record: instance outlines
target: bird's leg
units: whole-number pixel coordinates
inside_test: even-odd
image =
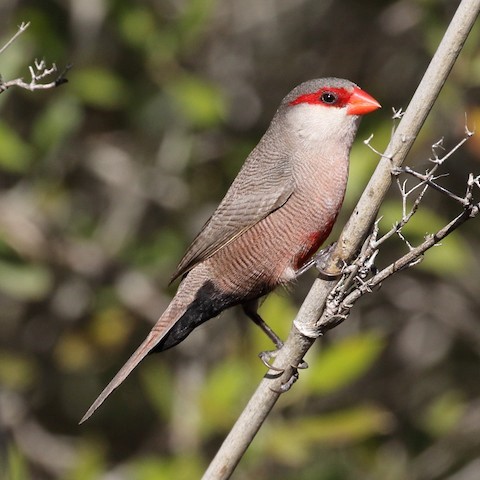
[[[316,267],[321,277],[326,280],[332,280],[338,278],[341,274],[335,274],[325,271],[325,266],[328,259],[336,243],[332,243],[332,244],[318,252],[313,256],[301,267],[296,271],[296,277],[298,277],[314,266]]]
[[[245,313],[255,324],[259,326],[266,335],[271,339],[277,349],[273,351],[263,351],[259,353],[259,357],[265,365],[268,368],[275,371],[283,372],[283,369],[275,367],[268,362],[275,357],[276,352],[283,347],[283,342],[280,338],[260,316],[257,311],[259,301],[255,300],[241,305]]]
[[[259,301],[255,300],[241,305],[245,313],[255,324],[259,326],[262,330],[272,341],[276,347],[276,350],[270,351],[263,351],[259,353],[259,357],[268,369],[280,372],[284,372],[284,369],[273,366],[270,362],[271,358],[275,358],[276,354],[283,346],[283,342],[280,338],[260,316],[257,311]],[[299,365],[294,367],[296,369],[303,369],[308,368],[308,364],[303,360]]]
[[[243,309],[245,313],[255,324],[259,326],[262,330],[272,341],[278,350],[283,347],[283,341],[279,337],[273,330],[261,317],[257,312],[258,304],[257,300],[252,301],[242,305]]]

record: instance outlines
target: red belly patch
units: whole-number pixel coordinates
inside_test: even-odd
[[[297,255],[294,260],[294,268],[297,270],[305,264],[319,248],[323,243],[326,239],[332,230],[335,219],[330,222],[320,231],[315,232],[310,234],[307,238],[301,249]]]

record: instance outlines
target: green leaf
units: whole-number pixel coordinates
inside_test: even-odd
[[[68,333],[61,336],[56,343],[53,356],[61,369],[64,370],[73,372],[91,367],[94,359],[93,349],[84,336],[77,333]]]
[[[141,47],[145,46],[155,33],[156,29],[154,13],[144,5],[140,5],[130,4],[120,15],[118,24],[120,31],[127,42],[132,45],[137,47]]]
[[[232,359],[226,359],[216,365],[203,385],[201,403],[201,409],[203,416],[203,424],[202,426],[207,433],[221,431],[228,428],[235,419],[241,408],[241,401],[246,395],[253,383],[255,379],[248,368],[246,368],[242,359]],[[238,408],[234,408],[237,404]]]
[[[99,349],[110,349],[123,347],[127,342],[133,330],[133,322],[127,311],[117,306],[108,306],[104,308],[98,308],[94,315],[93,320],[90,325],[90,335]]]
[[[20,451],[15,445],[9,444],[7,449],[6,470],[6,478],[9,480],[23,480],[31,478],[29,472],[28,465],[27,461],[23,455]],[[0,465],[0,474],[4,479],[3,474],[4,470],[2,465]]]
[[[385,345],[384,339],[378,334],[374,332],[370,332],[353,336],[337,341],[331,345],[323,349],[317,358],[309,359],[310,367],[304,372],[309,378],[302,382],[309,391],[325,394],[333,392],[348,385],[363,375],[369,370],[373,363],[377,360]]]
[[[203,467],[197,455],[188,455],[184,454],[180,456],[171,458],[165,458],[145,457],[135,461],[129,466],[132,476],[127,478],[133,478],[136,480],[160,480],[183,479],[188,479],[199,478],[203,472]]]
[[[22,356],[6,351],[0,351],[0,384],[13,390],[25,390],[31,386],[37,374],[34,362]]]
[[[452,430],[457,424],[464,412],[466,407],[464,396],[462,392],[451,390],[440,396],[435,398],[427,408],[421,422],[426,431],[434,436],[438,437],[446,434]]]
[[[200,33],[206,25],[212,12],[214,11],[216,0],[191,0],[184,4],[184,8],[178,21],[177,27],[181,33],[181,36],[184,43],[189,43],[195,41]]]
[[[409,222],[403,227],[402,232],[405,236],[413,236],[415,240],[422,240],[426,234],[431,233],[445,225],[444,219],[435,212],[426,206],[422,206],[413,216]],[[401,201],[397,200],[388,200],[382,205],[380,213],[382,219],[379,225],[380,233],[385,233],[397,222],[402,218],[402,208]]]
[[[178,232],[173,229],[166,227],[147,239],[142,239],[141,246],[137,243],[132,243],[124,253],[124,256],[129,262],[146,271],[157,272],[164,270],[167,267],[173,271],[175,258],[181,258],[183,251],[182,239]]]
[[[76,460],[73,467],[64,478],[67,480],[95,480],[100,479],[105,468],[105,458],[104,449],[100,443],[89,437],[88,441],[81,442],[80,448],[76,449]]]
[[[269,295],[259,309],[260,315],[275,332],[282,338],[286,338],[290,330],[294,318],[297,312],[289,299],[281,293]],[[273,348],[272,342],[261,330],[250,322],[252,325],[251,329],[255,334],[256,343],[255,348],[259,351],[266,348],[269,349]]]
[[[194,125],[198,127],[211,127],[217,124],[224,118],[226,110],[225,102],[220,91],[212,85],[196,77],[184,75],[175,79],[175,81],[166,87],[168,93],[177,105],[184,117]]]
[[[38,265],[19,265],[0,261],[0,290],[13,297],[23,300],[39,300],[45,297],[51,290],[53,282],[52,275],[45,267]]]
[[[27,170],[31,163],[32,157],[32,150],[30,146],[19,137],[19,135],[4,122],[0,122],[0,168],[13,172],[23,172]]]
[[[375,435],[388,433],[392,429],[393,418],[390,413],[374,405],[366,405],[348,409],[340,410],[333,413],[315,416],[308,416],[280,423],[275,423],[268,427],[264,439],[264,447],[267,455],[275,458],[284,464],[295,465],[301,465],[313,454],[318,445],[338,446],[356,443],[370,438]]]
[[[468,266],[473,264],[472,254],[459,232],[454,232],[445,239],[439,245],[434,247],[427,251],[423,260],[416,268],[420,268],[427,271],[442,275],[453,273],[463,275]],[[426,206],[422,206],[413,216],[409,222],[402,228],[402,233],[409,242],[414,246],[422,243],[426,235],[434,233],[447,224],[447,220]],[[386,232],[402,217],[401,206],[400,202],[388,201],[382,207],[380,214],[383,218],[379,225],[381,232]]]
[[[172,393],[174,389],[172,376],[172,372],[165,363],[159,362],[145,362],[139,370],[139,374],[144,391],[149,401],[161,418],[168,419],[171,413],[173,397]]]
[[[127,103],[128,97],[128,89],[124,82],[118,77],[110,71],[100,67],[90,67],[76,72],[71,76],[70,87],[78,96],[83,102],[90,106],[102,109],[109,110],[119,109]]]
[[[418,266],[420,269],[441,275],[446,276],[451,274],[460,276],[464,276],[466,270],[473,267],[474,263],[472,254],[464,241],[460,232],[455,232],[450,235],[439,244],[426,252],[424,259]]]
[[[78,127],[82,119],[81,111],[77,102],[69,95],[54,97],[35,122],[33,132],[33,138],[35,143],[43,150],[53,149],[55,147]]]

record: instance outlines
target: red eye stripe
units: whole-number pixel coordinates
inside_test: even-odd
[[[332,106],[340,108],[347,105],[352,93],[343,88],[332,88],[324,87],[315,92],[301,95],[294,100],[289,103],[290,106],[297,105],[302,103],[311,104],[318,104],[328,106]],[[334,103],[330,103],[324,102],[321,98],[323,94],[330,92],[336,95],[337,99]]]

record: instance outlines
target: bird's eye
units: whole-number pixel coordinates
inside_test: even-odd
[[[323,103],[328,104],[330,105],[335,103],[337,100],[337,95],[331,92],[325,92],[321,95],[320,99]]]

